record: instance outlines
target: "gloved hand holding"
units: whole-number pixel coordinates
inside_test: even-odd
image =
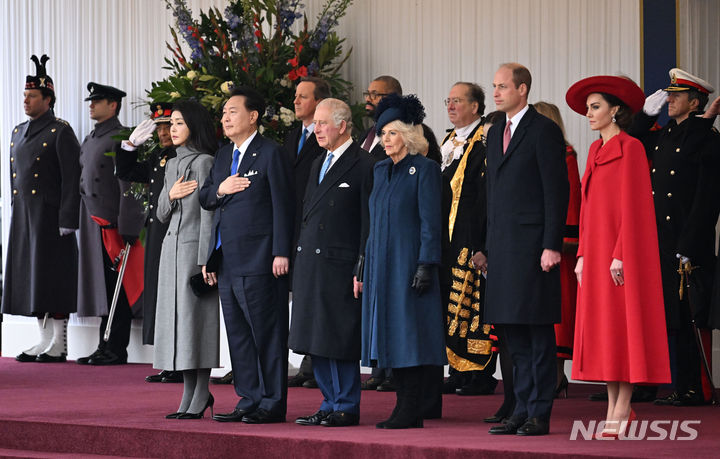
[[[65,236],[71,234],[75,232],[75,229],[69,228],[59,227],[59,235],[61,236]]]
[[[429,264],[418,264],[415,274],[412,281],[411,287],[420,295],[430,288],[432,282],[433,270],[434,266]]]
[[[658,115],[663,107],[667,101],[667,94],[663,89],[659,89],[654,93],[647,97],[643,109],[644,113],[650,116],[654,116]]]
[[[129,143],[136,147],[141,145],[145,143],[152,135],[156,128],[154,121],[149,119],[143,121],[134,129],[129,138]]]
[[[125,244],[129,244],[132,246],[137,239],[139,237],[135,235],[123,235],[121,234],[122,239]]]

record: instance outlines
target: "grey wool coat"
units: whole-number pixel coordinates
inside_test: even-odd
[[[169,222],[169,227],[163,241],[159,269],[154,351],[154,368],[166,370],[183,370],[219,367],[219,305],[217,291],[207,293],[201,298],[194,295],[189,284],[190,277],[201,272],[201,267],[205,263],[212,229],[213,212],[201,208],[198,196],[199,188],[182,199],[170,202],[169,192],[176,180],[182,176],[187,180],[198,180],[199,187],[204,182],[213,164],[213,157],[184,147],[177,148],[177,156],[167,162],[164,185],[158,200],[157,217],[161,222]]]

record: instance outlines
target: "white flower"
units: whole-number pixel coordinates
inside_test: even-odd
[[[287,76],[279,80],[279,82],[280,86],[289,88],[290,87],[291,87],[293,83],[292,83]]]
[[[174,99],[179,99],[181,96],[180,92],[174,91],[170,93],[170,96]]]
[[[289,126],[296,120],[295,113],[291,110],[285,107],[280,107],[279,112],[280,119],[282,123],[286,126]]]
[[[197,72],[193,70],[191,70],[186,74],[186,78],[191,81],[195,80],[198,76],[199,76]]]
[[[258,128],[258,132],[261,134],[263,134],[265,130],[265,127],[262,125],[261,124]]]
[[[221,84],[221,90],[225,95],[229,95],[232,90],[235,84],[231,81],[225,81],[225,82]]]

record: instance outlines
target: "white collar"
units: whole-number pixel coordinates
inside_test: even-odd
[[[234,144],[234,148],[239,150],[241,155],[245,153],[245,152],[256,135],[258,131],[256,130],[239,146],[236,144]]]
[[[511,118],[508,118],[506,113],[506,124],[508,120],[512,123],[510,126],[511,133],[511,137],[514,133],[521,120],[528,110],[530,106],[526,104],[524,108],[522,109],[516,114]]]
[[[478,119],[474,121],[470,124],[461,128],[455,128],[455,135],[458,137],[462,137],[467,138],[469,134],[473,131],[474,128],[480,124],[482,118],[478,118]]]
[[[308,136],[314,132],[315,122],[312,122],[311,124],[306,127],[304,125],[303,128],[307,133],[306,135]],[[302,133],[302,130],[301,131]]]

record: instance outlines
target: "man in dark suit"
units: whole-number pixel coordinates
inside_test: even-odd
[[[503,328],[514,367],[515,410],[506,424],[490,428],[490,434],[544,435],[549,432],[549,422],[556,384],[556,349],[553,323],[560,322],[560,275],[556,266],[560,263],[563,234],[565,226],[569,189],[565,159],[565,146],[562,133],[557,125],[527,104],[531,81],[530,72],[518,63],[502,64],[493,80],[495,105],[507,115],[504,122],[494,125],[488,133],[487,164],[487,260],[480,263],[482,269],[487,271],[485,318],[487,322]]]
[[[295,222],[293,235],[292,246],[295,247],[300,231],[300,218],[303,208],[303,200],[311,167],[315,159],[324,154],[325,150],[319,146],[314,131],[315,127],[314,116],[316,106],[321,100],[330,97],[330,86],[325,80],[315,77],[304,77],[296,87],[294,105],[296,118],[301,121],[301,125],[292,130],[286,135],[283,146],[284,153],[292,171],[294,180],[295,212]],[[304,386],[313,388],[317,386],[314,380],[310,356],[306,355],[297,374],[287,382],[290,387]],[[291,258],[291,272],[293,264]]]
[[[286,413],[287,379],[288,289],[285,276],[288,272],[293,213],[287,164],[278,145],[257,133],[261,115],[265,110],[265,102],[260,94],[248,87],[237,87],[223,107],[222,123],[225,134],[233,143],[218,150],[212,170],[199,193],[202,208],[215,211],[213,232],[205,274],[211,284],[217,282],[224,315],[236,392],[241,398],[232,412],[214,415],[214,419],[221,422],[267,423],[284,422]]]
[[[372,185],[373,161],[351,138],[352,116],[349,106],[338,99],[325,99],[315,110],[316,135],[320,146],[327,150],[327,154],[314,161],[305,195],[300,236],[296,248],[290,346],[295,352],[312,355],[314,376],[325,399],[315,414],[298,418],[295,423],[305,425],[344,426],[357,425],[359,420],[360,386],[361,305],[359,299],[353,296],[353,269],[359,254],[363,253],[368,230],[368,200]]]
[[[395,78],[391,76],[384,75],[376,78],[369,84],[368,89],[362,93],[366,101],[365,109],[367,114],[370,118],[374,118],[375,110],[382,99],[389,94],[395,94],[402,95],[402,88],[399,81]],[[376,133],[374,124],[366,131],[365,131],[359,140],[363,149],[370,152],[371,156],[379,161],[387,158],[384,147],[380,141],[380,137]]]

